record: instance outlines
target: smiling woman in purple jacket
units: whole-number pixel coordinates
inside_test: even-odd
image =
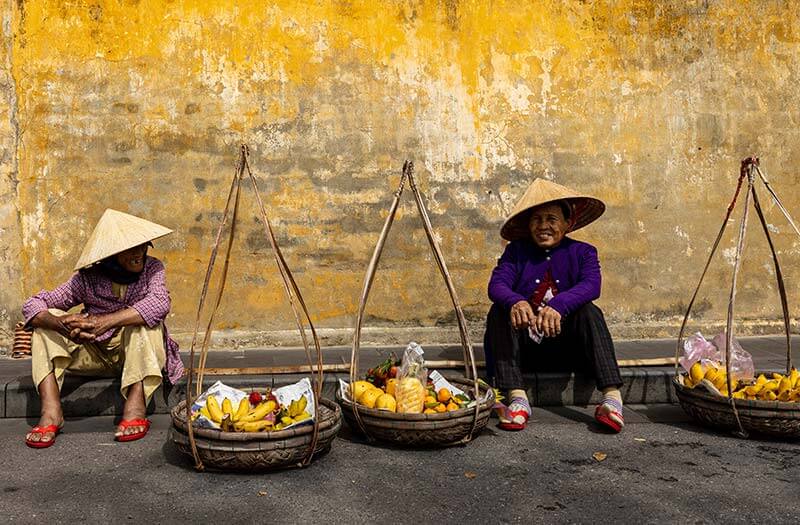
[[[536,178],[501,229],[501,236],[510,241],[492,273],[488,292],[493,304],[488,316],[484,343],[488,367],[497,387],[508,391],[509,406],[500,419],[500,428],[508,430],[524,429],[531,412],[522,375],[524,369],[543,371],[567,370],[586,373],[594,377],[604,397],[595,412],[596,421],[617,433],[624,426],[622,401],[619,388],[622,384],[611,337],[602,313],[592,302],[601,295],[601,273],[596,249],[590,244],[570,239],[566,234],[590,223],[604,212],[605,206],[600,200],[579,194],[560,185]]]
[[[128,214],[108,209],[100,219],[88,241],[69,280],[51,291],[41,291],[27,300],[23,307],[26,326],[32,330],[32,377],[41,397],[41,414],[39,422],[26,436],[26,445],[42,449],[52,445],[63,424],[60,390],[65,372],[81,375],[119,378],[121,392],[125,400],[122,419],[114,433],[117,441],[132,441],[145,436],[151,423],[145,418],[147,402],[162,382],[162,369],[166,369],[168,380],[174,384],[182,375],[183,369],[176,342],[170,338],[163,322],[170,309],[171,303],[165,280],[164,264],[146,253],[153,240],[171,233],[170,229]],[[80,306],[80,312],[66,312]]]

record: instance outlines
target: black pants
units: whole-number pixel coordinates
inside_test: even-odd
[[[598,389],[609,387],[620,387],[622,383],[611,337],[601,310],[592,303],[587,303],[561,321],[561,334],[552,338],[544,338],[538,344],[529,338],[527,329],[516,330],[511,326],[510,311],[494,303],[487,317],[484,345],[489,376],[494,378],[496,388],[504,389],[524,389],[522,371],[539,372],[561,372],[565,371],[583,373],[595,378]]]

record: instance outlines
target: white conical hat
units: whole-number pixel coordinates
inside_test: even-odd
[[[599,217],[605,210],[605,204],[599,199],[581,194],[561,185],[537,177],[531,184],[501,228],[501,236],[508,241],[530,237],[529,220],[530,214],[533,208],[540,205],[565,200],[570,204],[575,221],[572,231],[587,225]]]
[[[160,225],[132,215],[111,209],[106,209],[91,234],[73,270],[79,270],[108,257],[172,233],[173,230]]]

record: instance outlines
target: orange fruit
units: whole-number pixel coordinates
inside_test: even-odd
[[[447,411],[446,405],[442,403],[441,403],[435,407],[436,412],[442,413]]]
[[[452,394],[449,390],[445,388],[441,388],[437,393],[437,399],[439,402],[446,403],[452,398]]]
[[[429,395],[427,396],[426,396],[424,401],[426,404],[429,403],[436,403],[438,402],[436,398],[433,396]]]
[[[461,407],[459,405],[451,401],[451,402],[448,403],[446,407],[447,411],[452,411],[457,410]]]
[[[436,410],[435,410],[431,408],[426,408],[423,412],[423,414],[435,414],[437,413]]]

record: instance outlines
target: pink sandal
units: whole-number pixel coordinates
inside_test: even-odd
[[[500,417],[500,421],[498,424],[498,428],[509,431],[519,431],[525,428],[531,413],[531,408],[528,400],[522,397],[516,397],[511,399],[509,406],[505,409],[504,414]],[[518,423],[513,420],[517,417],[521,417],[525,420],[521,423]]]
[[[605,428],[609,429],[616,433],[620,432],[624,426],[624,419],[622,413],[622,405],[618,401],[611,399],[607,399],[596,407],[595,414],[595,420]]]

